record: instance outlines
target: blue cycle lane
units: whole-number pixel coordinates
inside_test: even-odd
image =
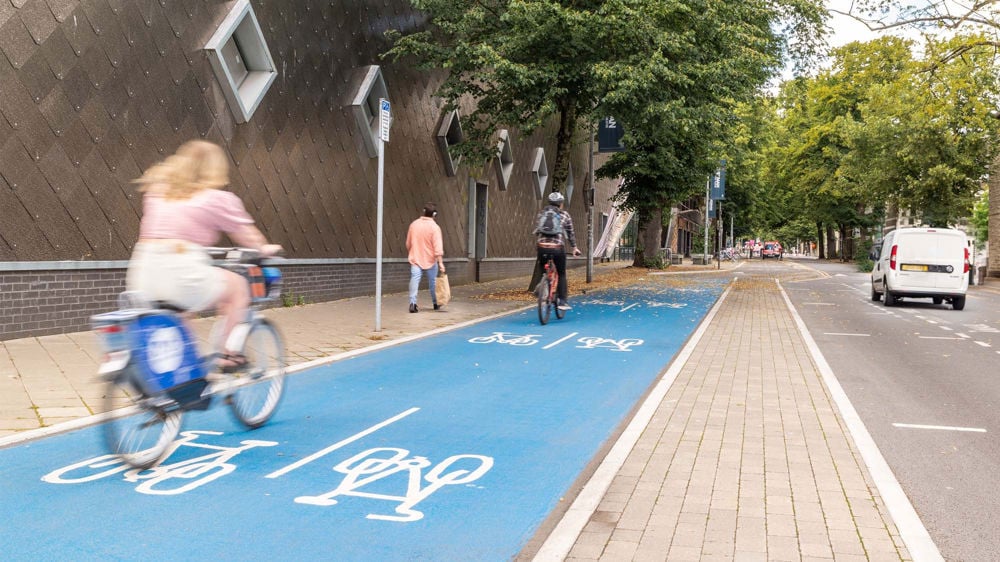
[[[174,453],[156,469],[133,472],[105,454],[98,426],[0,449],[0,560],[203,560],[319,559],[342,560],[507,560],[515,557],[688,338],[725,288],[726,280],[719,278],[684,281],[660,277],[632,287],[579,296],[565,319],[541,326],[533,309],[325,365],[289,377],[284,400],[272,422],[255,431],[246,431],[232,421],[224,407],[186,415]]]

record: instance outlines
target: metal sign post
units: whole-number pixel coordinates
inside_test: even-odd
[[[709,220],[713,215],[712,201],[710,197],[710,189],[711,179],[709,178],[706,182],[706,210],[704,224],[704,243],[703,264],[707,265],[709,229]]]
[[[382,274],[383,232],[383,205],[384,183],[384,159],[385,145],[389,140],[389,131],[391,124],[391,113],[389,100],[380,97],[379,103],[380,113],[380,124],[378,146],[377,199],[377,231],[376,254],[376,296],[375,331],[380,333],[381,329]]]

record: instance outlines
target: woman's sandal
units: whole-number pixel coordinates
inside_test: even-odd
[[[222,353],[217,363],[222,373],[233,373],[245,368],[248,363],[247,357],[241,353]]]

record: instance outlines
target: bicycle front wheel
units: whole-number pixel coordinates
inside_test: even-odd
[[[179,432],[182,414],[180,410],[166,410],[151,404],[149,399],[140,398],[141,393],[124,377],[108,383],[104,398],[104,407],[106,412],[112,412],[132,405],[140,410],[137,414],[118,417],[107,422],[103,426],[105,440],[110,452],[132,467],[142,469],[150,468],[161,460]]]
[[[537,286],[535,291],[538,303],[538,315],[540,323],[544,325],[548,322],[550,313],[548,297],[549,289],[548,280],[544,276]]]
[[[248,360],[246,368],[232,374],[234,389],[227,399],[234,416],[250,430],[259,427],[268,421],[273,415],[283,394],[286,363],[282,338],[275,327],[265,317],[254,321],[249,331],[242,351]]]

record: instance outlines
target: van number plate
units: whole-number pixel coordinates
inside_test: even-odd
[[[914,271],[927,272],[929,269],[927,265],[904,264],[900,266],[902,271]]]

